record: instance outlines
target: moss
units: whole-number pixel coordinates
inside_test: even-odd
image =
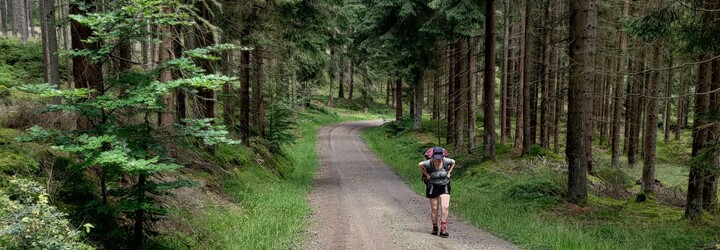
[[[5,86],[4,85],[0,85],[0,100],[2,100],[10,96],[10,90]]]
[[[35,160],[29,156],[20,153],[12,152],[0,152],[0,171],[7,174],[12,174],[19,171],[23,172],[32,173],[39,171],[40,164]]]
[[[19,136],[21,133],[14,129],[0,128],[0,146],[5,145],[11,144],[16,142],[15,138]]]
[[[18,173],[30,174],[39,172],[40,168],[40,164],[37,159],[46,151],[39,149],[43,146],[32,143],[21,143],[16,141],[15,138],[21,135],[21,132],[13,129],[0,128],[0,173],[11,175]]]

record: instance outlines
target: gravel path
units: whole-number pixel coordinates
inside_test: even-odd
[[[415,193],[390,169],[370,151],[359,136],[362,129],[381,125],[383,121],[362,121],[330,125],[321,129],[318,136],[318,149],[321,156],[317,173],[315,177],[313,190],[309,197],[312,210],[310,234],[306,249],[518,249],[510,243],[481,230],[450,215],[448,224],[449,238],[442,238],[430,234],[429,203],[426,198]],[[457,190],[463,187],[452,187]]]

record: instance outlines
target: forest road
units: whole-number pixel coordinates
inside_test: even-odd
[[[324,127],[319,132],[317,149],[320,155],[320,161],[309,200],[312,209],[311,224],[308,233],[310,238],[306,245],[306,249],[518,249],[510,243],[477,228],[451,215],[448,224],[449,238],[443,238],[430,234],[431,226],[428,199],[412,191],[400,178],[369,150],[360,137],[361,131],[365,128],[382,125],[382,121],[361,121],[336,124]],[[463,187],[453,187],[455,191]]]

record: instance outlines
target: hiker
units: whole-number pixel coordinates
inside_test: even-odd
[[[431,209],[431,221],[433,226],[432,235],[438,235],[438,228],[437,224],[438,212],[438,199],[439,197],[442,207],[441,225],[439,235],[440,237],[448,237],[447,222],[451,188],[450,183],[451,173],[455,165],[455,160],[445,157],[448,153],[441,147],[433,147],[430,159],[420,162],[418,165],[423,175],[423,179],[426,185],[426,197],[429,198]]]

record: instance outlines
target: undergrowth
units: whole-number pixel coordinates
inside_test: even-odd
[[[458,161],[458,174],[453,174],[453,189],[451,211],[472,224],[528,249],[696,249],[709,246],[714,247],[720,240],[720,220],[711,218],[701,225],[695,225],[682,219],[683,208],[664,205],[652,200],[638,204],[631,198],[614,198],[590,194],[590,207],[583,208],[563,203],[562,197],[566,187],[566,176],[562,162],[555,159],[560,157],[550,151],[538,150],[532,156],[519,158],[505,145],[498,145],[498,162],[483,162],[468,159],[478,158],[460,153],[451,156]],[[422,158],[422,153],[437,140],[432,135],[418,132],[391,133],[397,129],[392,125],[366,130],[363,137],[373,151],[378,155],[420,195],[424,187],[419,180],[416,165]],[[626,187],[634,185],[633,177],[627,173],[599,168],[598,176],[615,185]],[[434,124],[427,122],[423,131],[434,131]]]
[[[308,225],[307,220],[310,212],[310,208],[306,198],[312,187],[312,182],[317,164],[316,145],[316,136],[319,128],[326,124],[354,120],[377,119],[381,117],[362,111],[356,111],[326,108],[321,105],[311,105],[311,107],[300,113],[293,133],[296,137],[294,143],[283,146],[280,154],[267,155],[263,147],[224,146],[217,149],[214,161],[223,169],[222,173],[203,176],[197,173],[192,175],[208,182],[215,182],[222,196],[219,201],[202,196],[200,203],[204,204],[202,209],[193,209],[181,206],[173,209],[173,217],[179,232],[170,232],[155,239],[156,245],[169,249],[296,249],[304,246],[304,232]]]

